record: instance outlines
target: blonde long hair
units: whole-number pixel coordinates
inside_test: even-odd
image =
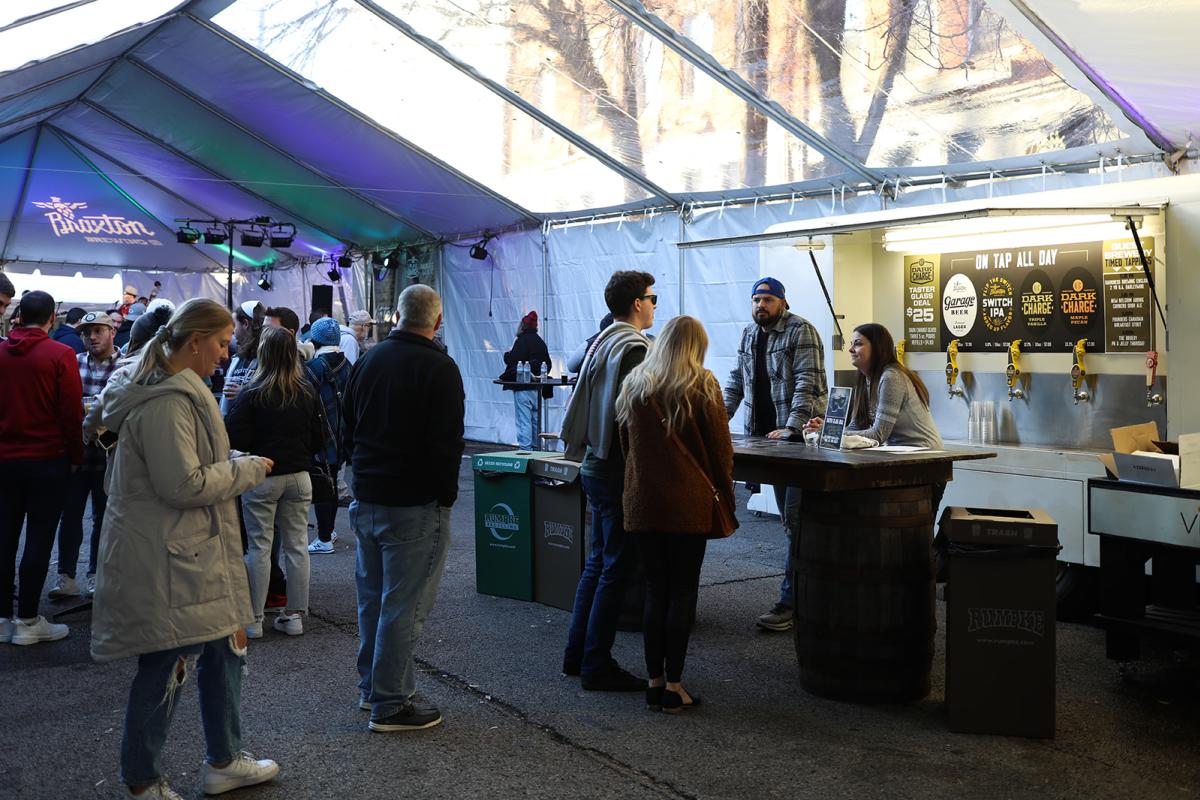
[[[233,325],[233,317],[222,304],[207,298],[191,298],[178,307],[165,326],[160,327],[154,336],[149,339],[139,352],[137,367],[131,380],[138,384],[156,383],[174,373],[169,360],[172,354],[179,351],[194,333],[206,337],[217,335]]]
[[[284,408],[297,406],[302,398],[313,394],[310,384],[303,372],[294,336],[284,328],[268,327],[262,330],[257,352],[257,367],[245,391],[255,393],[255,401],[261,408]]]
[[[704,364],[708,343],[707,333],[700,321],[690,316],[679,316],[670,320],[653,343],[644,361],[632,370],[623,383],[616,405],[618,423],[627,424],[631,417],[634,403],[648,403],[652,400],[657,400],[665,415],[665,425],[668,434],[675,432],[693,415],[695,401],[705,399],[708,394],[713,393],[716,384]]]

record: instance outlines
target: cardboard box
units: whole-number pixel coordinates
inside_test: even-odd
[[[1123,481],[1182,488],[1200,488],[1200,434],[1187,434],[1180,436],[1178,442],[1161,441],[1156,422],[1146,422],[1141,424],[1110,429],[1114,453],[1097,455],[1110,477]]]
[[[529,468],[533,481],[534,506],[533,517],[533,598],[535,602],[570,611],[573,607],[575,594],[582,570],[590,517],[579,477],[580,464],[561,458],[540,458],[532,461]]]
[[[1055,730],[1056,577],[1057,525],[1043,510],[948,508],[943,513],[940,525],[949,542],[946,560],[948,571],[946,657],[946,701],[951,731],[1052,738]]]

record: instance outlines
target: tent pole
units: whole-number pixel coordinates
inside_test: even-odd
[[[677,248],[678,252],[679,286],[679,315],[685,314],[685,258],[686,254],[684,248]],[[682,242],[686,241],[686,225],[685,216],[681,209],[679,216],[679,241]]]
[[[234,258],[232,245],[233,241],[234,227],[231,221],[225,223],[227,237],[226,244],[228,253],[227,272],[227,306],[231,314],[234,310],[233,291],[234,267]]]

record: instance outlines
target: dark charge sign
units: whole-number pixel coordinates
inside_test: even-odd
[[[1013,339],[1021,339],[1023,351],[1070,352],[1077,340],[1085,338],[1089,352],[1138,352],[1153,349],[1153,317],[1148,284],[1131,239],[905,257],[905,336],[909,351],[934,351],[944,349],[952,339],[959,339],[959,350],[970,352],[1004,352]],[[1151,236],[1141,240],[1153,266],[1154,240]]]

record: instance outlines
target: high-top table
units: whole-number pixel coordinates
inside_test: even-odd
[[[752,482],[786,485],[802,489],[800,534],[794,540],[790,565],[795,595],[794,634],[802,687],[813,694],[861,702],[899,702],[921,699],[929,694],[933,650],[935,589],[932,542],[935,508],[929,486],[953,479],[953,462],[994,457],[995,453],[944,450],[904,453],[826,449],[791,441],[734,435],[734,479]]]
[[[576,380],[564,376],[557,378],[549,378],[545,380],[533,381],[502,380],[494,378],[493,383],[513,390],[537,390],[537,406],[538,430],[544,430],[543,403],[542,389],[548,386],[552,389],[562,387],[574,388]],[[535,448],[538,443],[534,442]]]

